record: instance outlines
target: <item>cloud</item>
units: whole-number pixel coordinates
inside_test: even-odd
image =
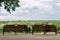
[[[35,1],[44,2],[51,2],[55,0],[37,0]]]
[[[11,11],[11,14],[10,14],[7,12],[3,9],[0,10],[4,10],[4,11],[5,12],[1,11],[0,19],[3,20],[7,21],[10,20],[60,20],[59,16],[60,17],[59,15],[60,15],[60,14],[59,14],[60,12],[57,10],[55,9],[59,8],[58,9],[60,8],[59,6],[58,8],[57,5],[60,5],[55,3],[57,1],[55,0],[19,0],[22,2],[18,3],[22,6],[18,8],[17,7],[15,12]],[[58,12],[59,12],[58,14],[57,12]],[[57,16],[57,17],[56,18],[56,16]]]
[[[55,6],[60,6],[60,2],[55,4],[57,5]]]
[[[36,8],[40,9],[40,12],[42,10],[43,11],[44,10],[48,12],[52,12],[53,10],[53,6],[49,3],[41,3],[37,1],[33,0],[25,0],[27,1],[22,0],[21,3],[21,9],[20,9],[17,10],[18,13],[23,13],[21,14],[25,13],[29,13],[29,10],[34,10],[33,11],[35,10],[32,8],[38,7]],[[21,11],[18,12],[18,11],[19,10]],[[32,11],[30,11],[30,12],[31,12]],[[16,12],[15,11],[15,13],[16,13]],[[46,14],[46,13],[45,12],[45,14]]]
[[[28,18],[17,16],[0,16],[0,21],[8,21],[19,20],[28,20]]]

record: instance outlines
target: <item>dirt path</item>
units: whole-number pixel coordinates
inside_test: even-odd
[[[0,35],[0,40],[60,40],[60,34],[57,35],[53,34],[45,34],[47,35],[39,34],[33,34],[35,35],[29,34],[19,34],[15,35],[11,34],[6,34],[3,36],[4,35]]]

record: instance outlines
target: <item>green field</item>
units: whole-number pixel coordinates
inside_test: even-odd
[[[2,33],[3,27],[5,25],[18,25],[16,24],[23,25],[24,24],[31,28],[32,28],[32,25],[36,24],[41,25],[45,24],[46,21],[48,21],[49,24],[54,25],[58,28],[60,27],[60,20],[37,20],[38,21],[32,20],[31,21],[25,20],[20,21],[22,20],[18,21],[0,21],[0,33]],[[60,32],[60,29],[57,31]]]

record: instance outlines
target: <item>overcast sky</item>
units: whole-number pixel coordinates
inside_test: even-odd
[[[18,8],[17,7],[15,12],[13,12],[11,10],[11,14],[9,13],[5,10],[4,10],[3,6],[0,10],[1,11],[0,14],[0,21],[5,21],[18,20],[60,20],[60,0],[20,0],[20,3],[18,3],[22,6]]]

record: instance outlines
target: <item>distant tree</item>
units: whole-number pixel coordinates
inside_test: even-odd
[[[4,3],[4,9],[5,9],[9,12],[11,13],[11,9],[13,11],[15,11],[16,7],[19,7],[20,6],[19,3],[21,1],[17,0],[0,0],[0,7],[2,7],[2,3]]]

